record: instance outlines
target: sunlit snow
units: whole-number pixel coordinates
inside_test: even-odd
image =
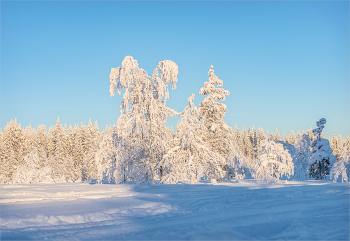
[[[161,240],[188,239],[211,240],[224,239],[234,240],[271,239],[308,240],[312,239],[331,240],[349,240],[349,184],[324,181],[307,180],[303,181],[288,181],[288,183],[276,185],[261,184],[252,179],[245,179],[235,182],[212,184],[208,183],[165,185],[107,184],[79,183],[1,185],[1,239],[34,239],[38,240],[49,239],[89,240],[96,239],[145,239]]]

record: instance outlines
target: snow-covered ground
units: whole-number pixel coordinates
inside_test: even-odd
[[[103,184],[75,183],[19,185],[0,185],[1,225],[1,239],[19,239],[23,240],[34,239],[60,239],[79,240],[112,239],[155,240],[180,239],[215,240],[219,239],[234,240],[272,239],[307,240],[349,240],[349,184],[334,184],[328,181],[290,181],[282,185],[272,185],[258,184],[255,180],[245,179],[238,182],[212,184],[208,183],[167,185]]]

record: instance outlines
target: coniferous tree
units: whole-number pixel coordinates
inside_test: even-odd
[[[16,172],[17,168],[23,164],[23,146],[24,140],[23,131],[20,124],[18,124],[16,118],[15,121],[12,120],[5,126],[3,136],[3,156],[1,159],[2,163],[1,164],[1,169],[2,183],[8,183],[12,180],[12,175]]]
[[[7,182],[6,171],[6,166],[5,164],[7,159],[6,152],[4,144],[4,135],[1,128],[0,129],[0,184],[5,183]]]
[[[164,167],[164,173],[161,180],[162,183],[176,183],[180,181],[191,181],[192,183],[201,179],[202,178],[208,179],[221,180],[224,176],[225,172],[223,169],[226,163],[225,158],[218,153],[211,150],[203,139],[201,134],[207,127],[198,120],[198,111],[196,107],[193,103],[194,93],[188,99],[189,105],[184,109],[181,120],[178,124],[174,140],[175,144],[173,148],[165,155],[160,164]]]
[[[313,129],[311,126],[308,132],[309,137],[311,141],[315,140],[315,136],[313,134]]]
[[[259,147],[261,142],[265,137],[265,135],[263,129],[263,128],[258,127],[257,142],[257,147]]]
[[[335,162],[330,172],[331,179],[333,179],[333,182],[337,182],[338,177],[340,176],[342,177],[341,181],[344,182],[348,182],[350,177],[350,142],[347,141],[345,144],[344,148],[343,146],[343,151],[339,159],[339,161]]]
[[[296,140],[301,137],[302,134],[301,134],[299,130],[298,129],[297,137],[296,135]]]
[[[203,131],[203,137],[209,148],[213,151],[219,154],[227,160],[230,149],[230,143],[233,139],[233,134],[232,130],[223,119],[227,109],[226,105],[220,102],[225,100],[226,96],[230,94],[230,92],[224,89],[219,87],[223,86],[223,81],[218,78],[214,73],[212,64],[208,73],[209,79],[200,90],[198,94],[205,96],[202,102],[199,106],[199,118],[203,123],[206,128]]]
[[[254,125],[249,132],[249,136],[251,143],[251,152],[250,156],[251,155],[252,162],[253,164],[256,160],[258,155],[257,135],[255,129]]]
[[[294,145],[295,141],[296,140],[294,131],[292,130],[288,139],[288,143],[292,145]]]
[[[48,159],[48,163],[51,169],[51,178],[55,181],[60,182],[66,180],[65,174],[67,165],[66,164],[66,133],[65,129],[60,122],[59,116],[55,126],[49,129],[48,142],[49,155]]]
[[[305,134],[296,139],[295,146],[295,148],[296,152],[294,160],[294,177],[301,178],[307,178],[308,174],[309,161],[311,153],[309,147],[310,149],[310,139],[307,134],[306,136]]]
[[[336,156],[337,143],[337,139],[335,134],[333,134],[333,136],[330,140],[330,146],[333,151],[332,155]]]
[[[282,141],[286,143],[288,142],[287,136],[286,133],[284,133]]]
[[[240,141],[240,134],[239,130],[237,126],[237,124],[235,124],[233,139],[236,144],[239,145]]]
[[[280,134],[277,128],[276,129],[275,134],[274,138],[275,136],[275,140],[281,140]]]
[[[312,130],[317,139],[314,140],[311,145],[312,149],[309,165],[309,177],[315,178],[316,180],[323,179],[329,174],[332,166],[336,159],[332,154],[333,150],[330,148],[330,144],[328,140],[321,138],[321,133],[326,123],[326,118],[322,118],[316,122],[318,128]]]
[[[39,162],[38,164],[40,168],[44,168],[46,164],[48,157],[48,137],[46,127],[45,125],[40,125],[37,130],[36,135],[36,146],[35,146],[38,150]]]

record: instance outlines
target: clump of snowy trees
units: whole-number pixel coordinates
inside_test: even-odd
[[[284,148],[283,144],[276,141],[272,135],[267,134],[261,142],[259,146],[259,156],[255,164],[253,175],[255,179],[269,183],[276,183],[282,175],[291,176],[294,172],[294,166],[291,155],[288,151],[288,149]]]
[[[95,154],[103,134],[99,132],[97,121],[93,127],[90,119],[87,126],[82,124],[80,127],[76,125],[67,129],[66,125],[62,126],[58,118],[55,126],[49,128],[48,133],[44,124],[40,125],[37,130],[29,126],[23,129],[16,119],[10,121],[4,129],[4,132],[0,131],[0,183],[26,183],[49,182],[59,182],[84,180],[97,178],[97,169],[95,161]],[[105,132],[112,132],[108,128]]]
[[[288,138],[285,132],[282,138],[278,130],[273,133],[265,132],[262,128],[244,127],[240,132],[236,124],[234,131],[223,119],[227,110],[227,106],[223,103],[230,92],[222,88],[224,82],[215,75],[211,65],[208,73],[209,79],[199,91],[198,95],[204,95],[204,100],[197,106],[193,103],[194,93],[188,99],[188,104],[181,113],[168,107],[166,103],[169,98],[169,88],[176,89],[178,66],[171,60],[160,61],[150,77],[144,69],[138,67],[138,62],[132,56],[126,56],[120,68],[112,68],[110,75],[110,92],[112,96],[116,93],[123,96],[120,113],[116,125],[107,127],[100,133],[97,123],[93,126],[90,119],[88,125],[62,126],[58,117],[56,125],[47,130],[43,124],[36,130],[30,127],[23,128],[15,121],[10,120],[3,132],[0,128],[0,183],[25,183],[81,181],[95,179],[99,181],[122,183],[130,182],[141,183],[153,183],[157,179],[160,183],[171,184],[182,182],[196,183],[201,180],[209,180],[214,183],[252,177],[260,182],[279,183],[281,177],[325,179],[328,175],[336,182],[341,176],[341,181],[347,182],[350,176],[349,170],[350,162],[350,138],[343,140],[341,136],[335,136],[329,141],[324,138],[322,132],[326,121],[323,117],[317,123],[317,128],[296,133],[292,130]],[[173,116],[180,116],[176,131],[166,126],[167,119]]]

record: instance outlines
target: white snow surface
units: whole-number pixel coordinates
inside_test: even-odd
[[[122,184],[96,184],[84,182],[77,183],[31,184],[12,185],[0,184],[1,226],[1,240],[13,239],[26,240],[108,240],[112,239],[131,240],[257,240],[349,240],[349,183],[332,183],[328,180],[290,180],[284,184],[272,185],[258,183],[252,179],[245,179],[233,182],[212,184],[205,181],[195,184],[182,183],[173,185],[156,184],[152,185]]]

